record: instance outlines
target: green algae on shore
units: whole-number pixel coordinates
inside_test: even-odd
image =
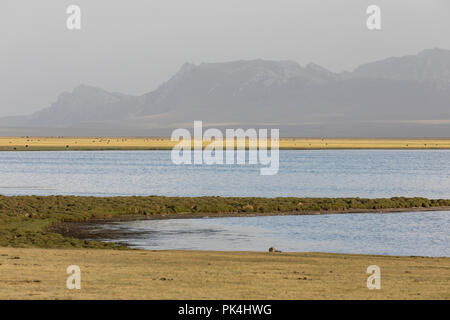
[[[110,197],[48,196],[0,196],[0,246],[24,247],[59,248],[126,248],[114,244],[95,241],[79,240],[70,237],[66,237],[49,229],[62,222],[83,222],[94,220],[116,219],[120,217],[128,217],[132,219],[147,218],[190,217],[214,215],[216,216],[298,214],[337,213],[402,211],[409,210],[447,210],[450,206],[450,200],[443,199],[409,198],[402,197],[374,199],[352,198],[297,198],[293,197],[273,198],[239,197],[174,197],[152,196]]]

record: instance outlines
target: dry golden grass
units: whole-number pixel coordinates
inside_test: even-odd
[[[397,257],[314,253],[211,252],[187,251],[122,251],[74,249],[70,250],[52,249],[32,249],[0,248],[0,299],[450,299],[450,258]],[[78,265],[81,269],[81,290],[67,290],[66,285],[66,268],[70,265]],[[374,264],[381,268],[381,290],[368,290],[366,286],[366,268]]]
[[[157,138],[105,137],[100,138],[78,137],[65,137],[61,138],[53,137],[0,137],[0,150],[118,150],[146,150],[154,149],[159,150],[172,149],[177,143],[166,137]],[[280,149],[450,149],[450,139],[345,139],[296,138],[280,138]],[[205,146],[211,143],[206,141],[202,143]]]

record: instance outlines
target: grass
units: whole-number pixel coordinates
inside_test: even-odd
[[[23,247],[56,248],[125,248],[112,244],[95,241],[79,240],[62,236],[61,234],[49,232],[49,228],[61,222],[81,222],[93,219],[110,219],[122,216],[139,217],[158,217],[162,215],[181,215],[186,214],[202,216],[214,213],[229,216],[240,214],[246,215],[265,214],[338,212],[342,213],[358,211],[387,211],[395,209],[433,208],[450,207],[450,200],[433,200],[422,198],[407,198],[399,197],[387,199],[331,198],[251,198],[197,197],[193,198],[152,196],[144,197],[87,197],[65,196],[0,196],[0,246]]]
[[[146,138],[120,137],[0,137],[0,151],[29,151],[52,150],[171,150],[177,143],[166,137],[150,137]],[[280,149],[450,149],[450,139],[348,139],[306,138],[281,138],[279,142]],[[204,146],[210,142],[203,142]]]
[[[402,257],[315,253],[218,252],[196,251],[131,251],[71,249],[32,249],[0,248],[0,299],[450,299],[450,258]],[[81,290],[70,290],[66,289],[67,267],[75,264],[81,268]],[[378,265],[381,270],[381,290],[369,290],[366,286],[367,277],[366,270],[369,265]]]

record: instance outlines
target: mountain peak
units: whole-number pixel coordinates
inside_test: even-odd
[[[187,62],[185,62],[181,67],[178,72],[179,73],[184,73],[188,72],[197,67],[195,64]]]
[[[97,93],[101,92],[105,93],[107,92],[103,89],[96,87],[84,84],[81,84],[79,85],[73,89],[72,94],[80,94],[93,93]]]
[[[450,50],[438,48],[433,48],[431,49],[426,49],[422,51],[418,54],[419,57],[423,56],[432,57],[445,56],[443,55],[450,56]]]
[[[356,68],[350,75],[352,77],[359,77],[399,80],[413,81],[434,83],[444,87],[450,85],[450,50],[435,48],[422,51],[416,55],[410,55],[399,57],[393,57],[362,65]]]
[[[375,132],[384,134],[388,128],[390,133],[399,132],[394,121],[420,121],[430,119],[450,119],[448,104],[450,97],[450,50],[435,48],[412,55],[390,58],[362,65],[353,71],[336,74],[317,64],[311,62],[304,67],[295,62],[287,60],[275,61],[261,59],[241,60],[219,63],[184,63],[173,77],[153,91],[141,96],[132,96],[111,92],[85,84],[79,85],[70,92],[65,92],[49,107],[32,115],[15,119],[0,119],[0,126],[40,127],[45,128],[96,128],[115,128],[121,124],[133,131],[137,125],[143,130],[149,128],[172,128],[195,119],[211,123],[235,123],[240,126],[259,125],[266,123],[279,123],[281,127],[303,129],[302,123],[308,124],[314,134],[333,127],[340,135],[346,127],[350,135],[365,132],[367,123],[373,123]],[[450,126],[426,127],[434,135],[443,135],[450,130]]]

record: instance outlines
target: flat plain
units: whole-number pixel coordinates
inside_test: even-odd
[[[0,137],[0,151],[51,150],[171,150],[178,142],[166,137],[79,137]],[[358,139],[352,138],[347,139],[341,138],[332,139],[330,138],[280,138],[279,143],[280,149],[376,149],[450,149],[450,139],[366,139],[362,138]],[[203,141],[204,147],[211,142]],[[270,148],[270,139],[268,143]]]

